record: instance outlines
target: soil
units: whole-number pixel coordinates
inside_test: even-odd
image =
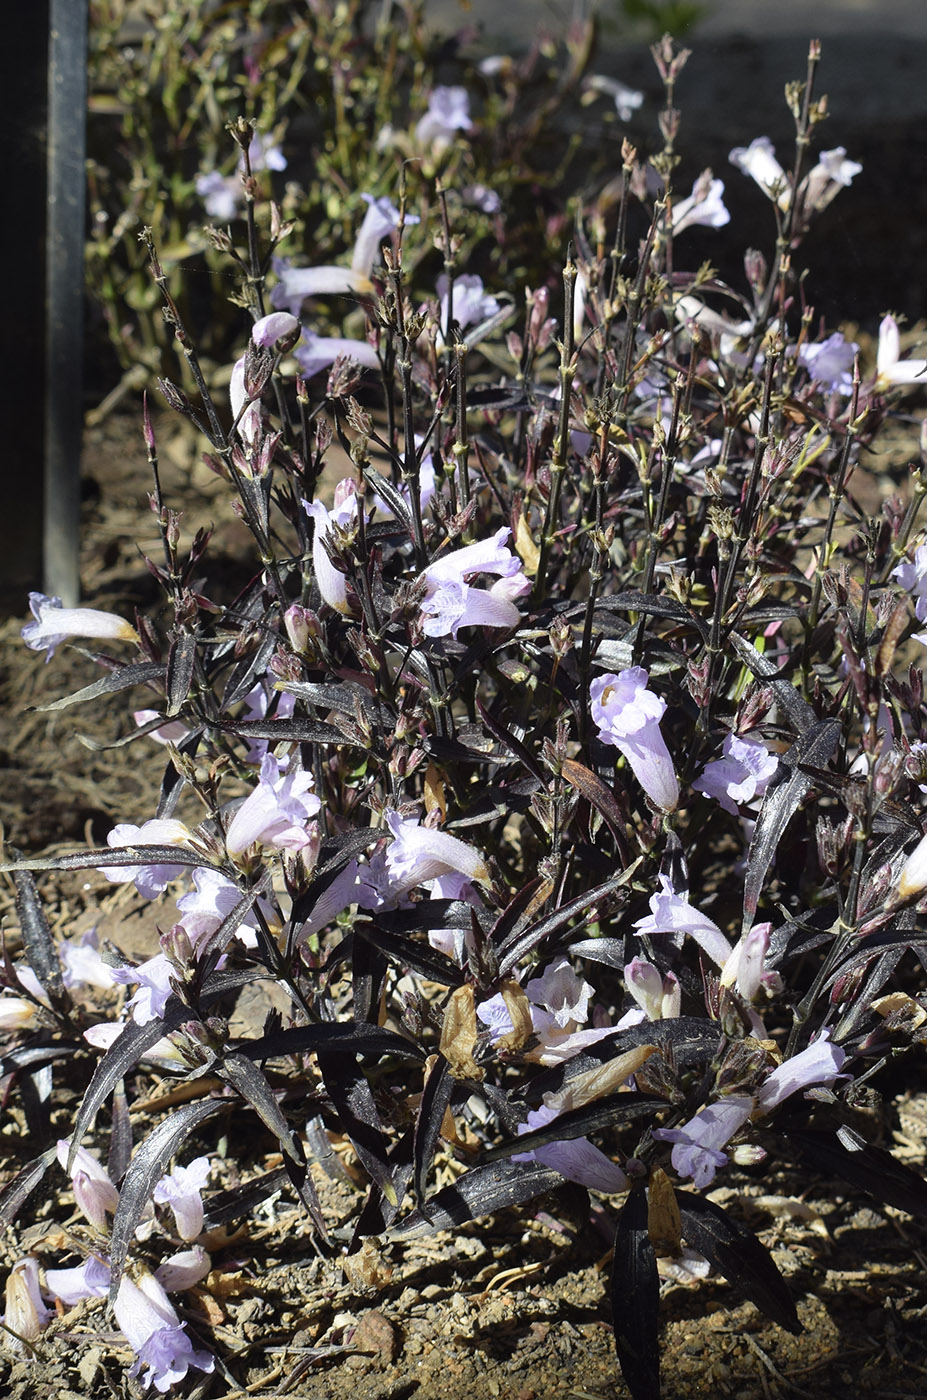
[[[190,1331],[218,1355],[213,1375],[191,1372],[183,1389],[196,1396],[359,1400],[615,1400],[628,1394],[617,1370],[609,1324],[608,1281],[616,1202],[603,1197],[588,1207],[584,1194],[567,1185],[562,1191],[447,1234],[367,1243],[357,1257],[319,1257],[303,1210],[286,1187],[230,1233],[210,1236],[213,1271],[201,1287],[180,1299]],[[664,1396],[766,1400],[773,1396],[927,1398],[927,1223],[852,1193],[844,1184],[772,1161],[761,1172],[730,1169],[713,1197],[757,1232],[790,1284],[804,1330],[793,1338],[766,1321],[721,1280],[663,1282],[662,1333]],[[81,743],[109,744],[126,729],[118,697],[67,712],[29,710],[93,680],[95,668],[78,647],[62,647],[49,667],[17,642],[21,618],[5,621],[0,726],[4,826],[9,843],[27,854],[102,842],[115,820],[142,821],[155,810],[161,755],[139,744],[103,752]],[[87,433],[83,550],[84,602],[122,612],[156,603],[156,590],[138,555],[155,545],[138,418],[113,416]],[[39,1338],[34,1360],[0,1350],[0,1393],[16,1400],[137,1395],[126,1373],[132,1358],[101,1301],[62,1311]],[[135,958],[156,950],[157,916],[128,886],[112,887],[94,872],[39,877],[40,889],[53,930],[69,937],[92,926]],[[197,460],[194,446],[170,418],[157,422],[166,496],[186,509],[185,530],[213,520],[221,585],[232,594],[248,577],[247,543],[217,481]],[[54,1166],[18,1218],[0,1237],[3,1272],[30,1249],[48,1266],[79,1261],[73,1243],[92,1239]],[[244,1110],[202,1143],[217,1165],[210,1189],[225,1187],[280,1165],[274,1140]],[[921,1066],[886,1101],[872,1129],[908,1164],[925,1169],[927,1083]],[[364,1197],[363,1175],[347,1144],[337,1142],[328,1170],[313,1168],[326,1222],[337,1245],[347,1238]],[[0,1186],[47,1144],[30,1138],[16,1092],[7,1092],[0,1132]],[[50,1140],[67,1133],[92,1064],[89,1055],[56,1072]],[[171,1083],[146,1070],[127,1085],[136,1142],[158,1122]],[[860,491],[872,507],[895,487],[893,468],[909,461],[910,436],[902,425],[894,450]],[[6,945],[15,959],[20,943],[11,890],[0,893]],[[241,1002],[240,1020],[261,1025],[265,1008]],[[460,1170],[449,1156],[438,1160],[438,1186]]]

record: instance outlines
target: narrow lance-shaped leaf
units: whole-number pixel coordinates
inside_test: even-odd
[[[572,760],[566,760],[562,765],[561,772],[566,781],[599,812],[612,834],[624,861],[628,862],[627,843],[625,832],[625,818],[615,796],[603,781],[587,767]]]
[[[22,1167],[0,1192],[0,1220],[8,1224],[15,1219],[26,1200],[42,1181],[49,1166],[56,1160],[57,1148],[53,1145]]]
[[[780,766],[767,788],[751,841],[744,886],[744,911],[742,937],[749,933],[767,874],[787,825],[808,791],[812,780],[800,769],[803,762],[824,766],[836,746],[842,729],[837,720],[826,720],[813,724],[780,758]]]
[[[69,1001],[63,982],[60,963],[53,937],[32,876],[27,870],[15,873],[16,905],[27,961],[54,1008],[63,1009]]]
[[[450,1186],[443,1189],[403,1220],[393,1233],[400,1238],[411,1238],[464,1224],[504,1208],[536,1197],[562,1184],[563,1178],[559,1172],[536,1163],[514,1163],[507,1161],[492,1163],[471,1169]]]
[[[195,633],[183,632],[171,644],[167,665],[167,702],[165,713],[168,718],[175,716],[180,713],[189,696],[192,685],[196,656],[197,639]]]
[[[373,1094],[365,1075],[354,1059],[327,1051],[318,1053],[318,1063],[325,1087],[338,1113],[343,1129],[348,1135],[366,1171],[388,1199],[394,1198],[388,1161],[388,1142],[382,1127]]]
[[[755,1236],[739,1224],[723,1209],[706,1198],[689,1191],[676,1191],[682,1224],[682,1233],[689,1245],[704,1255],[739,1292],[774,1322],[793,1333],[801,1331],[796,1309],[786,1284],[769,1253]]]
[[[143,662],[120,667],[78,691],[54,701],[30,708],[44,713],[61,710],[76,704],[83,703],[108,694],[113,694],[140,684],[148,684],[163,679],[166,670],[162,663]]]
[[[115,1300],[127,1256],[137,1228],[157,1182],[164,1173],[168,1163],[197,1126],[221,1111],[229,1112],[230,1100],[204,1099],[186,1104],[160,1123],[137,1147],[120,1188],[118,1205],[114,1216],[110,1246],[110,1263],[111,1271],[110,1300]]]
[[[655,1253],[649,1237],[647,1195],[642,1185],[631,1190],[620,1215],[615,1242],[610,1287],[615,1346],[622,1373],[633,1400],[659,1400],[660,1392],[658,1332],[659,1304],[659,1278]]]
[[[286,1119],[275,1096],[266,1076],[257,1064],[237,1051],[229,1051],[215,1064],[215,1071],[233,1087],[255,1111],[271,1132],[276,1136],[285,1155],[302,1165],[304,1160],[299,1141]]]
[[[414,1132],[414,1188],[416,1200],[420,1206],[424,1200],[427,1174],[434,1156],[446,1111],[450,1103],[454,1087],[454,1080],[449,1071],[448,1062],[438,1055],[425,1081]]]
[[[787,1128],[786,1135],[799,1149],[804,1157],[820,1170],[838,1175],[855,1187],[865,1191],[886,1204],[920,1217],[927,1217],[927,1181],[918,1173],[898,1160],[889,1152],[874,1145],[862,1143],[853,1151],[842,1144],[833,1131],[799,1128]]]
[[[528,953],[546,938],[568,927],[575,918],[599,901],[606,898],[622,886],[626,877],[623,873],[585,892],[530,927],[513,939],[509,939],[499,950],[499,969],[501,977],[505,975]]]

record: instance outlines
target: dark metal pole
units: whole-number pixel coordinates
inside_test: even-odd
[[[49,17],[46,287],[45,469],[44,530],[44,585],[46,593],[60,596],[66,607],[79,602],[79,528],[82,404],[87,62],[87,6],[84,0],[50,0]]]

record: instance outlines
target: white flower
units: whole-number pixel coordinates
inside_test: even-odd
[[[734,148],[729,155],[730,162],[754,180],[766,194],[784,210],[789,206],[789,182],[785,172],[775,156],[774,148],[768,136],[761,136],[753,140],[747,148]]]
[[[841,333],[836,332],[821,342],[803,343],[798,352],[798,360],[808,371],[810,378],[829,392],[848,396],[852,393],[853,383],[852,377],[855,358],[860,346],[854,342],[847,342]]]
[[[666,708],[665,702],[647,688],[648,672],[639,667],[632,667],[618,674],[610,673],[594,679],[590,686],[591,716],[599,731],[600,741],[618,748],[629,764],[638,781],[655,805],[665,811],[674,811],[679,797],[679,788],[671,758],[659,726]]]
[[[721,759],[710,761],[692,785],[695,790],[716,799],[727,812],[738,815],[738,805],[761,798],[778,767],[778,757],[769,753],[762,743],[730,733],[724,739]]]
[[[146,1388],[152,1384],[162,1393],[167,1393],[183,1380],[191,1366],[206,1372],[213,1371],[214,1359],[210,1353],[195,1349],[178,1318],[163,1288],[151,1274],[143,1274],[138,1285],[126,1276],[121,1281],[114,1306],[116,1320],[137,1357],[129,1372],[130,1377],[137,1377],[144,1366],[148,1369],[142,1383]]]
[[[442,154],[452,143],[457,131],[470,131],[472,124],[469,111],[469,97],[465,88],[457,86],[438,86],[431,92],[426,111],[416,124],[414,131],[415,147],[420,151],[429,150],[435,156]]]
[[[877,371],[876,386],[885,388],[893,384],[927,384],[927,360],[900,360],[900,336],[897,322],[893,316],[887,314],[880,324],[877,354]]]
[[[636,921],[634,926],[639,932],[649,934],[674,933],[689,934],[719,967],[724,967],[732,951],[730,944],[718,926],[710,919],[689,903],[688,896],[678,895],[673,891],[669,878],[662,873],[659,877],[661,888],[650,899],[651,914]]]
[[[84,1148],[79,1146],[76,1151],[70,1175],[76,1204],[90,1222],[100,1230],[106,1229],[106,1215],[115,1213],[119,1199],[118,1191],[105,1168]],[[57,1160],[66,1171],[70,1150],[70,1140],[62,1139],[57,1142]]]
[[[421,826],[416,819],[403,819],[397,812],[386,812],[386,821],[393,838],[386,852],[386,871],[392,895],[410,890],[432,879],[455,871],[478,883],[489,884],[489,872],[483,855],[450,833]]]
[[[345,529],[356,520],[358,507],[354,484],[350,479],[345,479],[336,486],[333,507],[330,511],[319,501],[310,502],[303,500],[303,507],[315,523],[312,547],[313,565],[316,583],[323,600],[331,607],[343,614],[350,612],[345,575],[334,567],[326,547],[326,542],[332,535],[335,526]]]
[[[201,1192],[207,1181],[211,1170],[208,1157],[202,1156],[195,1159],[186,1167],[177,1164],[171,1173],[161,1178],[154,1189],[153,1198],[156,1203],[169,1205],[173,1214],[178,1235],[184,1241],[193,1241],[202,1232],[204,1215]]]
[[[311,836],[307,827],[310,818],[320,810],[321,802],[313,791],[313,778],[311,773],[292,768],[284,773],[275,755],[266,754],[262,761],[258,785],[238,808],[229,824],[226,836],[226,848],[231,856],[238,856],[254,844],[259,843],[289,850],[300,850],[311,842]]]
[[[138,641],[138,635],[134,627],[119,616],[99,610],[86,608],[64,608],[60,598],[52,597],[36,592],[30,592],[29,603],[34,619],[21,629],[22,640],[33,650],[46,650],[46,661],[50,661],[57,647],[71,635],[96,639]]]
[[[927,621],[927,544],[922,544],[916,548],[913,561],[905,560],[892,571],[891,577],[897,579],[899,586],[907,590],[912,598],[917,619],[922,622]]]
[[[584,87],[589,91],[596,92],[612,98],[619,118],[623,121],[629,121],[634,113],[643,103],[644,94],[613,78],[605,75],[595,74],[587,76]]]
[[[724,227],[730,220],[730,214],[723,202],[724,184],[723,180],[712,178],[712,170],[705,170],[693,184],[691,195],[675,203],[672,208],[672,228],[675,236],[691,225],[702,225],[714,228]]]

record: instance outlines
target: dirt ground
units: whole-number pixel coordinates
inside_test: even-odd
[[[368,1244],[354,1260],[318,1257],[305,1214],[286,1187],[228,1235],[210,1237],[214,1273],[182,1302],[190,1331],[218,1354],[213,1375],[190,1372],[184,1391],[197,1396],[359,1400],[615,1400],[628,1394],[617,1372],[609,1324],[608,1271],[616,1204],[603,1197],[587,1209],[572,1187],[449,1234]],[[728,1170],[714,1197],[760,1234],[790,1284],[804,1330],[795,1338],[768,1324],[721,1280],[664,1284],[662,1340],[664,1396],[766,1400],[772,1396],[927,1398],[927,1223],[854,1194],[838,1182],[771,1161],[760,1171]],[[107,744],[126,730],[118,698],[62,713],[43,714],[26,709],[93,680],[93,667],[76,648],[62,648],[48,667],[18,642],[19,618],[4,622],[0,706],[3,821],[8,842],[27,853],[101,843],[116,820],[141,822],[154,813],[162,754],[140,744],[101,753],[83,746],[77,735]],[[83,578],[86,603],[123,612],[157,599],[137,552],[155,544],[138,419],[114,416],[87,433]],[[14,1400],[120,1396],[138,1393],[125,1376],[131,1357],[101,1301],[63,1312],[42,1335],[34,1361],[0,1351],[0,1393]],[[130,886],[112,887],[94,872],[39,878],[49,918],[61,935],[73,936],[96,923],[103,935],[136,957],[155,951],[156,919]],[[213,520],[223,586],[231,591],[247,580],[245,542],[219,483],[196,460],[191,445],[169,419],[158,423],[167,497],[184,506],[188,530]],[[70,1239],[88,1240],[62,1173],[55,1166],[13,1226],[0,1234],[0,1277],[28,1249],[49,1266],[65,1263]],[[218,1163],[210,1189],[227,1186],[279,1165],[274,1142],[244,1110],[199,1141]],[[927,1077],[921,1064],[899,1079],[874,1128],[903,1160],[924,1170],[927,1129]],[[347,1146],[337,1143],[331,1176],[314,1168],[325,1217],[335,1241],[346,1239],[363,1198],[362,1175]],[[6,1093],[0,1128],[0,1186],[46,1144],[30,1140],[15,1091]],[[52,1137],[65,1134],[93,1065],[89,1055],[56,1074]],[[146,1071],[127,1086],[136,1142],[158,1122],[157,1097],[170,1089]],[[15,958],[20,944],[11,891],[3,885],[0,900],[7,947]],[[867,487],[873,504],[892,486],[885,459]],[[459,1170],[449,1158],[440,1163],[439,1183]],[[264,1012],[242,1003],[238,1014],[246,1020]]]

